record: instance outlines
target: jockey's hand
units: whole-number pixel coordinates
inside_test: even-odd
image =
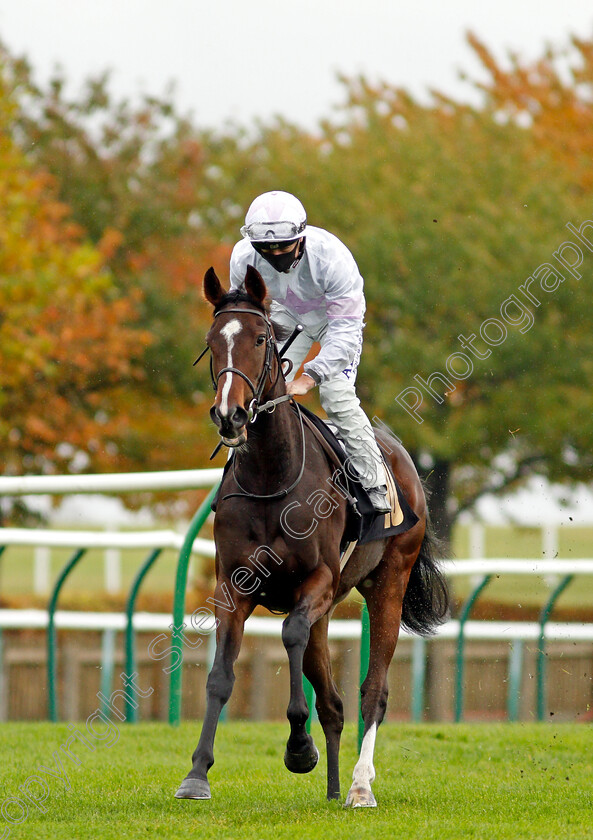
[[[286,384],[287,393],[293,395],[305,395],[316,385],[315,380],[307,374],[303,374],[294,380]]]

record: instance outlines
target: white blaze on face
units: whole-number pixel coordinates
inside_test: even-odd
[[[242,325],[238,319],[233,319],[224,326],[221,330],[221,335],[227,340],[227,367],[233,367],[232,354],[235,336],[241,331]],[[220,414],[225,417],[228,413],[228,397],[232,382],[232,373],[226,372],[221,397]]]

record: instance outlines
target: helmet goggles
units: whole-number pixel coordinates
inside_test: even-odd
[[[248,225],[244,225],[240,230],[241,235],[252,242],[267,246],[268,244],[272,245],[272,249],[276,249],[282,247],[286,247],[289,242],[301,236],[305,230],[306,226],[306,220],[299,225],[289,221],[271,221],[269,222],[254,222]]]

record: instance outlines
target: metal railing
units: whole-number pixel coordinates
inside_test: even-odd
[[[480,596],[495,575],[508,574],[535,575],[549,580],[561,576],[561,581],[554,588],[541,610],[538,623],[517,622],[518,633],[512,636],[501,628],[502,638],[513,638],[515,642],[510,661],[509,674],[509,690],[507,709],[510,721],[517,719],[522,668],[524,640],[537,638],[537,719],[541,721],[545,715],[545,699],[546,689],[545,674],[547,630],[553,610],[560,596],[577,575],[593,575],[593,559],[545,559],[533,560],[497,558],[475,560],[451,561],[443,564],[446,574],[451,577],[464,575],[473,578],[473,586],[461,609],[458,621],[455,691],[454,719],[459,722],[463,717],[464,695],[464,651],[470,614]],[[574,629],[579,636],[577,628],[590,626],[569,623],[563,626]],[[479,622],[493,629],[499,622]]]
[[[64,584],[89,548],[146,548],[151,550],[135,577],[127,597],[125,615],[115,614],[109,621],[104,614],[87,615],[86,629],[103,629],[104,664],[102,690],[105,695],[112,670],[114,633],[124,628],[126,635],[126,673],[133,674],[135,662],[135,632],[138,627],[168,629],[171,625],[170,618],[162,628],[162,618],[146,619],[135,614],[136,602],[142,583],[164,548],[173,548],[179,552],[174,591],[171,654],[179,662],[182,656],[184,624],[188,625],[185,608],[188,568],[192,551],[210,557],[214,556],[214,543],[197,537],[210,511],[210,503],[216,491],[222,469],[115,475],[0,478],[0,495],[53,494],[109,492],[114,493],[143,490],[212,488],[192,520],[185,537],[171,531],[120,533],[77,531],[62,532],[38,529],[0,529],[0,556],[8,545],[55,546],[74,548],[74,552],[59,574],[52,590],[47,612],[35,611],[35,623],[43,616],[42,624],[16,624],[15,610],[0,610],[0,648],[2,628],[10,626],[44,626],[47,632],[48,714],[51,720],[58,720],[56,676],[57,672],[56,629],[69,623],[77,613],[61,613],[58,609],[59,596]],[[576,575],[593,575],[593,560],[553,559],[531,560],[497,558],[485,560],[447,561],[443,565],[447,577],[471,576],[473,587],[458,616],[439,629],[436,638],[456,640],[456,660],[454,714],[455,720],[463,720],[464,699],[465,644],[468,639],[510,640],[512,644],[509,666],[507,710],[510,720],[517,719],[523,662],[523,645],[526,640],[537,640],[537,718],[543,719],[545,712],[546,680],[546,643],[555,639],[576,639],[593,642],[593,625],[557,624],[550,621],[556,601]],[[538,622],[514,622],[472,621],[470,617],[478,599],[493,577],[501,574],[521,574],[562,577],[542,608]],[[417,638],[413,646],[412,663],[412,720],[420,720],[423,715],[426,662],[426,640]],[[368,667],[368,616],[363,609],[362,622],[335,621],[330,624],[331,637],[361,639],[361,682]],[[182,667],[172,669],[170,676],[169,722],[174,725],[180,721]],[[281,620],[250,618],[247,633],[280,635]],[[127,719],[132,722],[138,717],[135,708],[127,707]],[[32,611],[17,611],[31,621]],[[312,706],[312,689],[308,685],[307,692]]]
[[[435,642],[448,640],[458,644],[462,634],[464,643],[475,641],[504,641],[510,645],[507,697],[508,720],[516,720],[519,706],[521,678],[523,663],[522,651],[525,643],[532,642],[536,645],[538,662],[545,654],[546,645],[551,642],[593,642],[593,624],[544,621],[513,622],[453,619],[443,625],[435,635]],[[167,633],[171,626],[171,615],[167,613],[134,613],[131,620],[126,613],[100,613],[65,611],[56,610],[52,625],[55,630],[83,630],[104,632],[101,650],[101,691],[105,697],[110,695],[115,655],[113,640],[116,633],[124,633],[126,638],[125,654],[126,674],[135,672],[134,634],[141,632]],[[411,719],[418,722],[423,718],[425,695],[425,675],[427,647],[433,641],[411,636],[402,630],[399,638],[413,641],[411,655]],[[364,620],[333,620],[329,626],[329,640],[346,639],[361,642],[360,675],[363,680],[368,666],[368,633],[364,631]],[[0,613],[0,629],[42,629],[48,631],[50,626],[48,610],[30,609],[2,609]],[[244,633],[250,636],[281,638],[282,618],[249,617]],[[546,690],[545,669],[536,683],[536,715],[541,721],[544,717]],[[463,705],[459,706],[459,685],[463,675],[456,666],[455,720],[463,720]],[[191,626],[190,616],[184,615],[179,624],[186,624],[186,633],[198,632]],[[137,720],[136,709],[132,715],[126,709],[126,718],[130,723]],[[214,633],[209,638],[214,642]]]
[[[179,551],[173,606],[173,646],[180,650],[182,641],[179,635],[183,624],[179,619],[184,615],[188,568],[192,551],[211,557],[215,556],[213,542],[197,538],[210,512],[210,506],[222,474],[222,469],[208,469],[163,472],[101,475],[0,477],[0,495],[10,495],[93,493],[115,493],[152,490],[175,490],[212,488],[192,520],[185,537],[171,531],[104,533],[81,531],[66,532],[38,529],[0,528],[0,554],[9,545],[41,545],[47,547],[74,547],[75,551],[60,572],[52,589],[48,606],[47,653],[48,715],[50,720],[57,721],[59,717],[57,703],[57,643],[55,617],[60,593],[68,578],[89,548],[150,548],[150,552],[134,579],[127,598],[126,653],[126,673],[133,674],[135,657],[134,628],[133,616],[137,597],[143,580],[163,549],[172,548]],[[171,672],[170,711],[170,723],[179,723],[181,692],[181,668]],[[136,719],[135,709],[128,703],[127,714],[130,721]],[[104,635],[104,649],[112,648],[112,637]]]

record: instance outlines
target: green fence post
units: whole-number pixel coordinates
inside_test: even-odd
[[[309,709],[309,715],[306,724],[306,732],[310,734],[312,722],[315,716],[315,692],[313,687],[308,678],[303,675],[303,688],[307,705]]]
[[[455,717],[454,715],[455,722],[460,722],[463,715],[464,693],[464,654],[465,638],[464,634],[466,622],[469,618],[471,611],[477,599],[492,578],[492,574],[488,574],[481,577],[463,606],[459,619],[459,633],[457,641],[456,666]]]
[[[146,575],[163,550],[155,547],[150,553],[136,575],[130,589],[126,605],[125,657],[126,663],[125,672],[129,678],[136,671],[135,652],[135,634],[133,624],[133,617],[138,593],[141,585]],[[125,703],[126,722],[135,723],[138,719],[138,713],[136,705],[128,698]]]
[[[366,678],[368,672],[370,651],[370,622],[368,609],[365,601],[362,606],[361,617],[361,631],[360,654],[360,687]],[[362,714],[361,698],[359,694],[358,744],[358,752],[361,748],[364,734],[364,720]]]
[[[412,660],[412,685],[411,716],[413,722],[421,722],[424,714],[426,667],[426,639],[422,637],[417,637],[413,639]]]
[[[113,677],[115,654],[116,630],[112,628],[105,628],[102,634],[101,663],[101,669],[100,690],[105,700],[101,700],[101,710],[107,715],[111,714],[108,703],[111,693]]]
[[[57,722],[58,718],[57,697],[57,660],[56,649],[57,645],[55,625],[55,613],[59,594],[68,576],[86,551],[85,548],[77,549],[61,571],[55,584],[51,595],[48,607],[47,650],[47,672],[48,694],[48,716],[50,721]]]
[[[545,689],[546,677],[545,626],[548,621],[557,600],[562,593],[573,579],[574,575],[570,574],[563,577],[559,584],[555,587],[540,614],[539,621],[540,628],[537,661],[537,685],[536,689],[537,693],[537,717],[538,721],[543,721],[545,716]]]
[[[2,581],[2,574],[1,576],[2,568],[2,563],[0,560],[0,592],[1,594],[2,585],[1,587]],[[6,546],[1,546],[0,544],[0,557],[1,557],[5,550]]]
[[[512,722],[517,721],[519,717],[520,707],[520,695],[523,666],[523,655],[524,643],[522,639],[515,639],[511,644],[509,657],[508,674],[507,711],[508,720]]]
[[[173,662],[177,661],[178,665],[171,670],[170,681],[169,712],[169,724],[178,725],[180,721],[182,676],[183,636],[183,623],[185,611],[185,599],[189,562],[194,541],[197,535],[204,524],[211,510],[210,506],[218,490],[219,485],[215,485],[207,496],[193,518],[186,534],[179,556],[176,575],[173,610],[173,625],[171,643],[172,649],[171,654]]]

